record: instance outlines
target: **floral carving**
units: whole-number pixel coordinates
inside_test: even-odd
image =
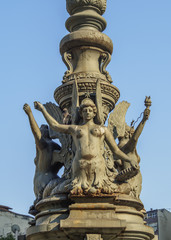
[[[72,15],[75,8],[77,8],[83,6],[92,6],[98,8],[101,14],[101,15],[105,12],[106,8],[106,0],[67,0],[66,3],[67,11]]]

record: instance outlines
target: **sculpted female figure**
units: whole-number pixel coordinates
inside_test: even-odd
[[[135,131],[133,127],[128,127],[130,126],[126,125],[125,134],[123,137],[119,137],[119,142],[118,147],[128,156],[137,163],[137,166],[139,166],[140,158],[137,152],[136,148],[138,140],[142,132],[146,122],[148,120],[150,113],[150,109],[147,107],[144,111],[142,120],[136,129]],[[131,189],[131,195],[132,195],[137,198],[139,198],[141,192],[142,186],[142,176],[140,171],[139,170],[138,174],[128,180],[127,180],[130,185]],[[119,172],[119,177],[124,179],[129,172],[129,171],[124,172],[126,171],[124,170],[129,170],[130,166],[131,167],[129,163],[121,160],[116,160],[115,163]]]
[[[57,178],[57,173],[59,170],[63,165],[63,164],[59,162],[52,166],[53,154],[54,150],[59,150],[62,148],[50,138],[49,133],[48,126],[46,125],[41,125],[40,130],[35,120],[30,107],[27,103],[23,107],[23,108],[29,119],[31,129],[35,139],[36,147],[36,151],[35,164],[36,166],[34,180],[34,191],[36,198],[35,202],[33,203],[35,204],[40,200],[42,199],[43,190],[50,181],[51,180]]]
[[[116,185],[113,182],[113,186],[109,186],[108,179],[106,172],[106,165],[105,160],[103,156],[104,148],[104,140],[106,141],[110,148],[113,153],[121,159],[128,162],[132,165],[134,165],[134,161],[133,161],[125,154],[119,149],[111,133],[106,127],[95,124],[93,120],[96,115],[97,109],[93,101],[89,98],[85,98],[81,103],[79,110],[80,115],[83,120],[82,125],[66,125],[60,124],[53,118],[49,115],[41,103],[37,102],[34,103],[36,109],[42,112],[44,116],[51,128],[55,131],[64,133],[72,135],[73,140],[75,144],[76,149],[75,156],[72,163],[72,189],[71,194],[80,194],[88,192],[89,193],[96,193],[101,192],[108,193],[116,189]]]

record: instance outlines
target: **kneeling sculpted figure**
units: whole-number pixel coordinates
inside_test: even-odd
[[[35,120],[30,107],[27,103],[23,107],[23,108],[29,119],[31,129],[35,139],[36,147],[36,156],[34,161],[36,166],[34,178],[34,191],[36,198],[34,205],[39,201],[42,199],[43,191],[46,186],[52,179],[56,179],[59,178],[57,174],[59,170],[63,165],[63,163],[58,162],[53,165],[52,163],[53,159],[53,153],[56,149],[58,151],[62,148],[50,138],[49,133],[48,126],[46,125],[41,125],[40,130]]]
[[[79,109],[79,113],[83,121],[81,125],[66,125],[60,124],[48,113],[40,102],[35,102],[34,105],[36,109],[42,112],[46,120],[52,129],[55,131],[71,135],[73,139],[76,149],[75,155],[72,164],[72,181],[71,194],[76,194],[89,193],[93,194],[100,193],[108,193],[113,192],[117,189],[117,185],[113,183],[109,185],[108,178],[106,172],[106,167],[105,158],[103,157],[104,147],[104,140],[105,140],[114,154],[124,161],[129,162],[132,166],[136,167],[136,163],[120,150],[117,145],[110,131],[106,127],[98,125],[94,123],[94,119],[96,115],[97,110],[96,106],[93,101],[89,98],[85,98],[81,103]]]

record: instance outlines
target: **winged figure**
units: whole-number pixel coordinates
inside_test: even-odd
[[[34,117],[31,109],[29,105],[25,104],[23,108],[28,117],[31,129],[32,132],[35,139],[36,147],[36,156],[34,161],[36,166],[34,178],[34,191],[36,198],[35,202],[34,200],[34,204],[30,209],[30,213],[34,215],[35,211],[35,205],[41,200],[43,196],[43,192],[47,185],[51,180],[55,180],[57,183],[60,179],[57,175],[58,172],[63,165],[63,161],[62,161],[54,156],[54,152],[59,153],[61,149],[61,148],[58,144],[53,141],[49,134],[49,130],[47,125],[43,125],[39,128],[37,123]]]
[[[146,107],[143,113],[143,117],[136,129],[135,130],[133,126],[128,126],[125,121],[125,119],[126,113],[130,105],[129,103],[125,101],[121,102],[115,107],[114,111],[110,114],[108,122],[108,127],[113,134],[114,138],[118,138],[119,141],[118,146],[122,152],[123,152],[133,160],[137,163],[138,168],[132,168],[132,166],[127,162],[118,159],[114,161],[116,169],[118,170],[118,174],[115,178],[115,180],[121,183],[127,181],[129,184],[131,189],[130,194],[137,198],[139,198],[141,192],[142,178],[141,173],[139,170],[140,157],[139,156],[136,148],[138,140],[142,132],[146,122],[149,119],[150,111],[149,107],[151,106],[151,101],[150,97],[146,97],[145,101],[145,105]]]
[[[58,132],[54,131],[50,126],[49,129],[49,133],[51,138],[53,139],[57,139],[60,141],[61,145],[61,150],[59,151],[54,151],[53,154],[53,160],[54,158],[53,165],[56,158],[59,161],[64,164],[64,172],[62,176],[61,181],[51,180],[47,185],[44,191],[43,196],[44,198],[49,196],[50,195],[54,195],[57,193],[64,192],[67,184],[71,181],[71,168],[73,156],[72,146],[73,142],[71,136]],[[56,104],[49,102],[43,105],[45,106],[47,112],[57,121],[62,124],[68,125],[71,124],[71,116],[68,112],[68,109],[63,109],[63,112]]]
[[[36,101],[34,104],[36,109],[42,112],[46,120],[54,132],[51,136],[57,136],[60,140],[60,136],[62,136],[61,143],[65,148],[63,153],[67,154],[70,147],[67,145],[70,141],[63,140],[71,135],[75,146],[75,148],[70,145],[72,150],[75,150],[71,160],[68,165],[71,167],[71,179],[68,178],[68,182],[65,181],[53,188],[54,184],[53,180],[50,184],[51,195],[58,193],[63,190],[64,185],[70,189],[70,193],[74,195],[87,194],[98,194],[103,193],[108,194],[117,191],[117,186],[114,182],[113,176],[116,172],[114,167],[109,160],[104,158],[104,139],[111,152],[124,161],[129,162],[132,168],[136,168],[136,163],[128,156],[120,150],[108,128],[106,128],[103,124],[104,119],[101,95],[100,81],[97,81],[96,104],[94,103],[89,94],[82,100],[78,110],[81,121],[79,124],[75,124],[77,117],[77,108],[79,101],[76,81],[73,87],[73,94],[75,103],[71,109],[72,121],[72,125],[67,125],[63,124],[60,118],[55,116],[60,115],[59,107],[57,107],[53,104],[43,106],[41,103]],[[65,162],[69,162],[67,157],[64,161],[64,165],[66,166]],[[48,196],[46,193],[44,196]]]
[[[75,151],[75,146],[71,135],[65,134],[61,132],[55,131],[50,127],[50,137],[54,139],[58,138],[61,144],[61,150],[60,152],[54,151],[53,155],[55,155],[54,159],[57,159],[64,164],[64,172],[61,179],[61,182],[54,180],[50,181],[46,188],[45,188],[43,196],[44,198],[53,195],[63,192],[67,192],[70,190],[71,186],[72,177],[71,174],[72,160],[74,159]],[[72,99],[71,114],[69,113],[68,109],[64,108],[62,111],[56,104],[50,102],[45,104],[44,105],[45,108],[48,114],[59,123],[65,125],[69,125],[72,123],[77,123],[79,120],[78,107],[79,109],[79,103],[78,88],[76,80],[73,85],[72,95]]]

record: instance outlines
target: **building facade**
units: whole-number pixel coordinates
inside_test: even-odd
[[[11,208],[6,206],[0,205],[0,237],[6,237],[8,234],[12,233],[12,235],[16,238],[14,239],[18,239],[18,235],[19,236],[25,235],[26,231],[26,230],[29,226],[29,221],[32,221],[33,219],[33,218],[29,216],[16,213],[11,211],[12,210]]]
[[[171,240],[171,212],[165,209],[158,209],[154,210],[152,209],[146,213],[145,220],[146,221],[148,226],[153,227],[156,237],[156,239],[163,240]]]

